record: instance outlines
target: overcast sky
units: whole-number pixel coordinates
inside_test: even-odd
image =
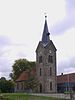
[[[48,17],[47,18],[50,35],[50,39],[52,40],[55,45],[57,49],[57,72],[58,74],[63,73],[70,73],[75,72],[75,32],[75,0],[0,0],[0,77],[6,76],[5,77],[9,78],[9,73],[10,73],[12,69],[11,65],[12,66],[15,60],[21,58],[25,58],[29,60],[30,61],[34,61],[36,60],[36,56],[35,51],[39,41],[41,40],[45,21],[44,14],[46,12]]]

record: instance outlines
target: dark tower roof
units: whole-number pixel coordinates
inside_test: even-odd
[[[50,41],[49,35],[50,35],[48,28],[47,21],[46,17],[47,19],[47,16],[45,16],[45,21],[43,33],[42,37],[42,41],[45,45],[46,44]]]

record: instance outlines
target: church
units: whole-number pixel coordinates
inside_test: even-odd
[[[45,16],[45,21],[44,28],[41,41],[39,43],[36,50],[36,69],[37,79],[39,80],[40,84],[38,87],[38,91],[41,93],[53,93],[57,92],[57,88],[56,73],[57,75],[56,70],[56,48],[53,43],[52,40],[51,41],[49,36],[50,34],[48,29],[47,20],[47,16]]]
[[[43,32],[41,42],[40,40],[36,49],[36,66],[35,71],[36,69],[36,74],[35,74],[37,79],[39,82],[39,84],[37,88],[38,93],[53,93],[57,92],[57,84],[56,73],[57,75],[56,68],[57,70],[56,65],[56,52],[57,50],[55,46],[52,41],[51,39],[50,41],[50,34],[48,29],[47,20],[47,16],[45,16],[45,20]],[[16,91],[20,92],[24,91],[23,83],[24,85],[24,82],[28,79],[26,78],[27,76],[27,72],[23,72],[20,76],[16,81]]]

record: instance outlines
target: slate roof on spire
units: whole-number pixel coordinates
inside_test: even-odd
[[[47,16],[45,16],[45,21],[43,33],[42,37],[42,41],[45,45],[46,44],[50,41],[49,35],[50,35],[48,28],[47,21],[46,17],[47,19]]]

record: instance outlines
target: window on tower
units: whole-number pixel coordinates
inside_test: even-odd
[[[40,67],[40,77],[42,74],[42,69]]]
[[[50,90],[52,90],[52,82],[50,82]]]
[[[53,63],[53,56],[49,55],[48,57],[48,61],[49,63]]]
[[[39,56],[39,63],[42,63],[42,56]]]

